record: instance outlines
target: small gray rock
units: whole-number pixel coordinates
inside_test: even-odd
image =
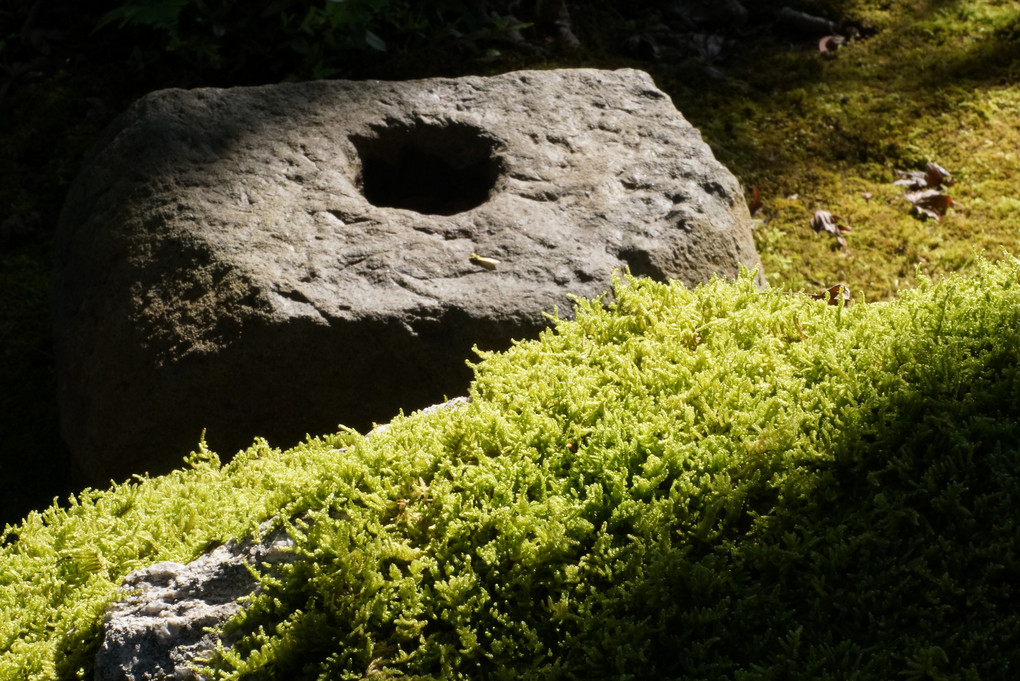
[[[215,649],[220,637],[207,629],[220,627],[242,607],[238,599],[257,592],[257,581],[249,568],[263,568],[289,559],[288,549],[294,542],[282,531],[277,531],[258,541],[228,542],[186,565],[172,562],[161,562],[128,575],[119,590],[121,598],[109,607],[104,619],[102,643],[96,659],[94,681],[197,681],[202,678],[191,667]]]
[[[156,91],[137,102],[108,129],[70,191],[57,236],[54,284],[55,346],[63,434],[80,465],[99,484],[145,471],[156,475],[175,467],[205,432],[210,448],[228,456],[261,435],[277,446],[292,446],[309,433],[331,432],[341,423],[361,429],[466,390],[472,346],[497,351],[548,326],[547,312],[571,313],[573,296],[596,297],[607,291],[615,270],[693,284],[760,264],[740,186],[645,72],[578,69],[403,82],[314,82],[250,88]]]

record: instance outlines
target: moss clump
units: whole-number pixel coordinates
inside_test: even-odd
[[[1020,19],[1014,3],[992,0],[945,2],[930,0],[766,0],[746,4],[755,16],[771,16],[785,5],[861,28],[861,36],[833,53],[819,54],[817,40],[785,36],[779,26],[744,37],[718,66],[725,78],[707,81],[696,69],[650,70],[686,117],[701,130],[713,150],[749,190],[756,185],[765,199],[757,231],[757,243],[769,281],[786,288],[816,290],[843,280],[872,300],[887,299],[914,283],[917,270],[935,278],[949,272],[970,272],[976,265],[975,250],[995,257],[1002,247],[1016,253],[1020,240],[1014,204],[1020,164],[1020,59],[1016,47]],[[900,171],[922,170],[930,160],[950,170],[957,182],[949,191],[956,204],[941,222],[914,218],[901,190],[890,185]],[[813,233],[808,223],[819,208],[847,218],[853,229],[847,250],[836,248],[833,239]]]
[[[1020,616],[1016,607],[1020,486],[1020,259],[995,265],[982,262],[975,277],[922,283],[893,302],[842,308],[776,290],[758,291],[748,277],[696,289],[629,279],[618,285],[613,305],[580,302],[575,321],[560,321],[539,340],[482,358],[467,406],[411,416],[368,438],[344,432],[280,453],[260,443],[222,468],[208,452],[192,457],[189,469],[84,495],[66,509],[51,508],[6,531],[0,563],[0,677],[65,678],[88,674],[102,609],[127,570],[158,560],[188,560],[212,542],[242,535],[277,513],[297,540],[296,557],[233,624],[241,643],[210,661],[213,678],[416,678],[997,679],[1020,662]]]

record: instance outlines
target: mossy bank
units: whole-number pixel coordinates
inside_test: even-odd
[[[998,264],[981,263],[973,277],[921,283],[892,302],[843,306],[753,285],[749,276],[696,289],[628,279],[618,283],[613,304],[579,301],[575,321],[559,321],[539,339],[481,359],[468,405],[400,419],[370,437],[342,431],[281,452],[259,442],[225,466],[201,448],[178,473],[84,493],[64,508],[52,507],[5,531],[0,559],[0,679],[89,679],[104,608],[127,571],[161,560],[188,561],[218,542],[250,532],[274,516],[296,539],[295,557],[232,626],[246,636],[211,662],[212,678],[661,679],[1007,679],[1020,665],[1020,611],[1017,607],[1020,495],[1020,260],[1006,258]]]

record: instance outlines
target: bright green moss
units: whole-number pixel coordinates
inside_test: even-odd
[[[559,321],[539,339],[481,359],[467,406],[400,419],[369,439],[343,432],[281,453],[260,443],[225,467],[207,453],[193,457],[188,470],[85,495],[66,509],[51,508],[8,530],[0,563],[0,678],[88,677],[102,610],[126,571],[159,560],[189,560],[213,542],[242,535],[279,512],[296,538],[298,559],[279,573],[234,625],[244,636],[236,648],[221,651],[209,673],[216,678],[409,678],[995,679],[1020,663],[1020,618],[1016,606],[1020,484],[1020,259],[980,264],[976,276],[922,284],[896,301],[843,308],[776,290],[758,291],[747,276],[735,283],[715,282],[694,290],[631,279],[618,284],[613,305],[580,301],[575,321]]]

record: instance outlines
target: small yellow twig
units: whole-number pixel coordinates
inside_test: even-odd
[[[475,253],[471,253],[469,257],[470,261],[483,267],[489,270],[495,270],[500,262],[492,258],[480,256]]]

